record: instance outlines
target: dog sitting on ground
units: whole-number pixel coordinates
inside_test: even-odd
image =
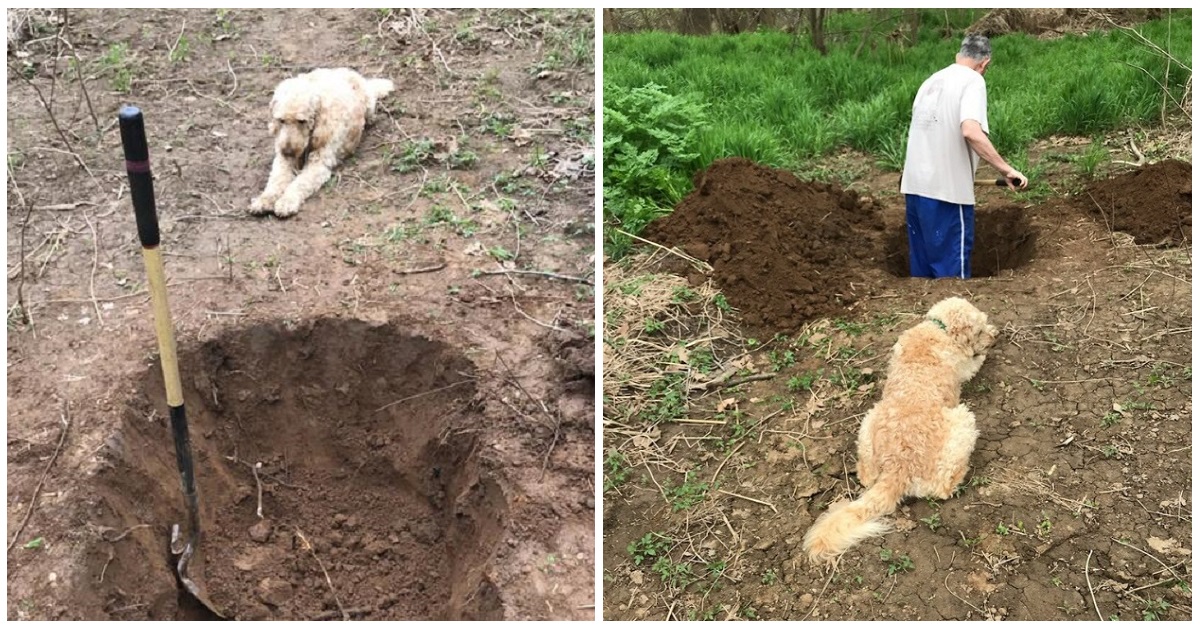
[[[882,399],[865,416],[859,432],[857,470],[860,483],[867,489],[857,500],[836,503],[820,516],[805,536],[802,547],[812,562],[830,563],[859,541],[887,533],[892,528],[879,518],[892,512],[905,496],[947,499],[963,479],[978,435],[974,414],[959,402],[961,385],[976,375],[997,335],[997,329],[988,323],[988,317],[964,299],[954,297],[939,302],[930,309],[923,322],[902,333],[893,349]]]
[[[384,79],[366,79],[352,69],[320,69],[282,81],[277,87],[271,100],[269,129],[274,139],[275,156],[265,190],[250,204],[250,213],[257,215],[272,213],[280,218],[295,215],[302,203],[330,178],[333,169],[352,154],[359,144],[365,127],[373,122],[378,101],[394,89],[392,81]]]

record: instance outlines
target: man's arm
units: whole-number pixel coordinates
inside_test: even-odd
[[[1028,184],[1028,179],[1005,161],[994,147],[987,135],[983,130],[978,121],[969,119],[962,122],[961,126],[963,137],[981,158],[1004,174],[1005,178],[1010,181],[1009,186],[1013,188],[1011,180],[1020,178],[1021,182],[1020,188],[1025,189]]]

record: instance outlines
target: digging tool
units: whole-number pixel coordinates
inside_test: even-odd
[[[178,467],[188,515],[187,538],[182,536],[179,524],[172,524],[170,544],[171,554],[177,557],[176,568],[178,577],[185,590],[216,616],[224,618],[207,596],[203,587],[189,575],[189,567],[196,555],[200,539],[200,515],[191,448],[177,357],[174,333],[167,301],[165,278],[150,164],[142,111],[136,107],[126,106],[119,113],[119,122],[132,201],[147,274],[157,337],[165,383],[167,402]]]
[[[1008,187],[1009,181],[1005,178],[1001,177],[993,180],[989,179],[975,179],[975,185],[984,186],[989,186],[993,185],[997,187]],[[1023,184],[1023,180],[1015,177],[1012,181],[1013,185],[1019,188]]]

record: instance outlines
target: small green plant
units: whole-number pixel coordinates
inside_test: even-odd
[[[799,376],[790,377],[787,383],[788,390],[792,392],[797,392],[801,390],[806,391],[811,391],[813,386],[820,378],[823,374],[823,369],[815,371],[808,371]]]
[[[795,364],[796,358],[794,352],[790,350],[781,351],[773,350],[769,352],[768,357],[772,365],[774,371],[778,372],[785,368],[789,367]]]
[[[1120,423],[1122,417],[1120,412],[1114,410],[1108,412],[1102,417],[1100,422],[1102,427],[1107,428],[1112,427]]]
[[[665,327],[665,322],[652,318],[647,318],[644,322],[643,329],[646,334],[653,334],[662,331]]]
[[[1160,598],[1152,600],[1146,600],[1146,605],[1142,612],[1142,617],[1144,621],[1159,621],[1162,615],[1166,613],[1171,607],[1169,603]]]
[[[515,254],[500,246],[493,246],[487,250],[489,255],[498,261],[510,261],[515,259]]]
[[[678,286],[672,290],[672,303],[679,304],[687,303],[695,300],[698,296],[695,291],[686,286]]]
[[[833,322],[833,326],[837,329],[846,333],[851,336],[859,336],[865,331],[865,325],[846,321],[839,319]]]
[[[1115,445],[1109,444],[1100,448],[1100,452],[1106,459],[1110,459],[1117,456],[1119,452],[1118,448]]]
[[[449,154],[447,158],[447,165],[452,169],[460,170],[469,169],[478,163],[479,157],[475,152],[468,149],[459,149]]]
[[[1051,532],[1053,525],[1048,515],[1042,512],[1042,520],[1038,524],[1038,536],[1043,536],[1047,535]]]
[[[778,579],[778,574],[776,569],[772,568],[765,571],[762,575],[761,580],[762,584],[767,585],[772,585],[776,583]]]
[[[757,612],[755,608],[748,606],[743,607],[740,614],[745,618],[750,620],[754,620],[758,618]]]
[[[21,546],[25,549],[39,549],[43,547],[45,542],[44,538],[40,536],[36,538],[29,541]]]
[[[111,84],[113,89],[120,93],[128,93],[132,85],[132,73],[128,56],[128,45],[124,43],[117,43],[111,45],[105,54],[100,58],[99,63],[103,69],[113,73]]]
[[[607,492],[618,487],[627,481],[631,472],[626,457],[621,453],[617,451],[612,451],[606,457],[604,461],[604,478],[603,491]]]
[[[175,47],[171,49],[168,55],[168,60],[173,64],[188,60],[187,59],[190,52],[190,40],[185,36],[181,36],[178,41]]]
[[[1075,163],[1079,170],[1082,177],[1088,180],[1095,179],[1098,173],[1098,168],[1110,159],[1108,151],[1104,146],[1102,137],[1096,137],[1089,146],[1087,150],[1082,153],[1075,158]]]
[[[915,566],[910,557],[905,554],[895,554],[893,550],[887,549],[883,549],[880,553],[880,557],[883,562],[888,563],[888,576],[913,570]]]
[[[416,170],[434,159],[435,143],[427,138],[408,142],[398,154],[389,155],[392,170],[403,174]]]
[[[935,531],[943,525],[940,518],[940,513],[934,512],[929,517],[920,519],[924,523],[928,526],[931,531]]]
[[[714,305],[720,310],[727,313],[731,311],[731,307],[723,294],[719,293],[714,295],[713,300]]]
[[[672,588],[678,588],[685,587],[696,579],[690,563],[673,561],[668,556],[663,556],[657,560],[651,568],[653,572],[659,575],[663,583]]]
[[[636,565],[656,561],[666,555],[670,548],[670,544],[664,537],[653,532],[649,532],[642,537],[633,541],[627,546],[627,550]]]
[[[996,532],[1002,536],[1006,536],[1010,535],[1011,531],[1009,527],[1002,522],[996,526]]]
[[[700,503],[705,497],[710,487],[707,482],[697,482],[695,478],[695,471],[687,471],[683,483],[678,486],[672,487],[668,485],[664,486],[664,490],[671,502],[674,511],[686,510]]]

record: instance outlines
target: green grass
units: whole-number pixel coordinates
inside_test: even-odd
[[[820,56],[803,37],[794,48],[791,34],[775,31],[695,37],[656,32],[604,35],[604,186],[606,223],[636,234],[652,219],[670,210],[691,188],[691,176],[718,158],[740,155],[770,166],[798,169],[847,146],[875,155],[877,164],[890,169],[902,168],[913,95],[927,76],[953,62],[963,28],[983,12],[953,11],[954,35],[943,39],[944,11],[931,9],[923,15],[924,28],[917,45],[903,46],[876,34],[875,45],[854,56],[865,14],[854,11],[832,15],[828,30],[849,33],[830,42],[828,56]],[[1157,120],[1162,102],[1161,87],[1168,62],[1120,31],[1044,40],[1020,34],[992,38],[994,62],[987,75],[991,137],[1001,155],[1033,177],[1026,150],[1034,140],[1057,134],[1091,136],[1120,127]],[[1191,64],[1191,11],[1178,9],[1170,18],[1142,24],[1136,29],[1185,64]],[[1172,66],[1168,86],[1177,100],[1182,95],[1189,73]],[[617,258],[627,250],[630,241],[606,232],[606,253]],[[1080,168],[1092,172],[1102,159],[1097,151]]]

